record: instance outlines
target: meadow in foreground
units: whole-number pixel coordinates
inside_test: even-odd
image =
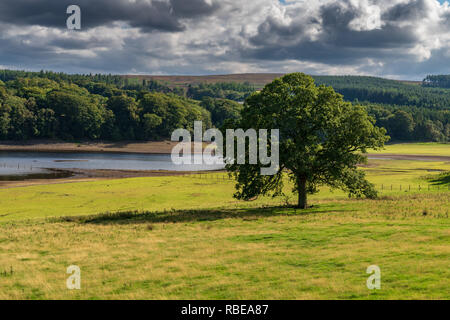
[[[402,196],[391,196],[379,201],[363,200],[317,201],[315,208],[302,212],[287,208],[234,209],[200,210],[108,215],[3,223],[0,227],[0,280],[0,299],[439,299],[448,299],[450,246],[449,193]],[[382,290],[370,292],[366,286],[366,267],[377,264],[382,269]],[[70,291],[66,289],[66,267],[73,264],[82,268],[82,290]]]
[[[348,199],[345,194],[324,189],[311,198],[312,209],[300,211],[288,206],[296,198],[290,196],[280,199],[260,199],[249,204],[232,199],[233,183],[217,173],[200,176],[128,179],[27,187],[0,190],[0,299],[399,299],[449,299],[450,224],[449,213],[450,196],[448,179],[438,177],[439,171],[450,170],[450,163],[439,162],[395,161],[375,160],[365,168],[371,181],[383,190],[379,200],[362,200]],[[74,264],[81,268],[82,290],[71,291],[66,288],[66,268]],[[368,291],[366,268],[376,264],[382,269],[382,290]]]

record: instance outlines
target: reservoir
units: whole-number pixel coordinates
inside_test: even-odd
[[[0,175],[5,181],[6,177],[17,176],[17,178],[32,175],[55,174],[51,169],[63,170],[68,169],[109,170],[157,171],[159,170],[168,171],[208,171],[224,169],[224,164],[214,165],[208,165],[204,164],[196,165],[175,165],[171,159],[171,155],[147,154],[113,153],[84,153],[58,152],[54,153],[40,152],[9,152],[0,151]]]

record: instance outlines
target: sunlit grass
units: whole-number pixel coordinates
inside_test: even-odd
[[[399,154],[420,155],[443,156],[450,156],[450,144],[434,143],[404,143],[402,144],[390,144],[386,145],[385,149],[380,151],[375,151],[371,150],[370,153],[377,154]]]
[[[45,217],[96,214],[102,212],[113,212],[133,210],[147,210],[196,209],[258,207],[264,205],[280,205],[288,203],[295,203],[296,197],[290,193],[292,186],[287,185],[286,189],[287,197],[274,199],[270,198],[262,198],[250,203],[241,202],[233,198],[235,181],[229,180],[225,173],[215,173],[202,175],[179,177],[139,178],[105,181],[58,184],[7,189],[0,190],[0,221],[7,221]],[[432,190],[438,192],[437,188],[429,181],[423,179],[428,175],[437,175],[442,171],[450,171],[450,163],[438,162],[398,161],[377,160],[370,162],[369,167],[362,169],[367,171],[368,179],[375,184],[381,195],[428,192],[428,185],[432,185]],[[346,199],[347,195],[340,191],[323,188],[320,193],[309,198],[313,204],[318,200]],[[439,186],[439,191],[448,190],[448,186]]]
[[[344,193],[323,188],[319,194],[310,197],[311,208],[303,212],[286,205],[295,203],[295,196],[277,199],[263,198],[249,203],[233,200],[234,183],[220,173],[199,176],[144,178],[35,186],[0,190],[0,299],[449,299],[450,273],[450,196],[448,180],[441,172],[450,171],[450,162],[398,161],[376,160],[363,169],[381,192],[378,200],[350,200]],[[81,267],[82,289],[77,292],[66,289],[66,270],[71,264]],[[382,290],[368,291],[366,268],[377,264],[382,270]]]
[[[302,212],[287,208],[230,209],[178,212],[141,213],[137,216],[115,215],[46,221],[3,223],[0,227],[0,272],[4,270],[8,273],[0,278],[0,299],[275,299],[448,299],[450,246],[449,193],[406,196],[375,201],[344,200],[333,202],[319,201],[315,208]],[[74,263],[82,269],[82,290],[70,291],[65,288],[66,268]],[[382,290],[373,292],[366,288],[366,268],[370,265],[379,265],[382,271]]]

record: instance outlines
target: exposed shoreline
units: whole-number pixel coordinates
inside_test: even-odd
[[[214,171],[202,172],[192,171],[187,172],[181,171],[169,171],[159,170],[147,171],[125,170],[92,169],[47,169],[54,172],[69,173],[69,177],[49,179],[32,179],[12,181],[0,181],[0,189],[23,187],[38,185],[59,184],[79,182],[87,182],[105,180],[109,180],[133,178],[156,177],[183,176],[188,175],[194,175],[210,173],[218,173],[224,171]]]
[[[102,153],[155,154],[160,155],[167,154],[171,154],[172,149],[178,142],[163,141],[155,142],[82,142],[78,143],[50,140],[34,140],[25,142],[7,141],[0,142],[0,152],[53,152],[88,153]],[[0,189],[23,187],[35,185],[58,184],[104,180],[145,177],[159,177],[170,176],[193,175],[200,174],[204,172],[151,171],[117,170],[105,170],[69,169],[51,169],[55,171],[67,172],[71,175],[68,177],[52,179],[39,179],[20,181],[0,181]],[[367,154],[369,158],[375,160],[398,160],[450,162],[450,156],[420,155],[398,154]]]
[[[161,155],[166,154],[171,154],[173,147],[179,143],[170,141],[146,142],[125,141],[119,142],[78,142],[80,143],[49,140],[33,140],[31,141],[0,141],[0,151],[19,152],[23,151],[28,152],[61,152],[84,153],[124,153],[147,154],[157,154]]]
[[[167,155],[171,154],[172,150],[178,143],[169,141],[154,141],[140,142],[132,141],[110,142],[103,141],[95,142],[68,142],[56,140],[31,140],[29,141],[0,141],[0,151],[17,152],[38,152],[49,153],[53,152],[84,153],[113,153],[146,154]],[[367,154],[367,156],[373,159],[411,160],[426,161],[450,161],[450,156],[425,155],[403,154]]]

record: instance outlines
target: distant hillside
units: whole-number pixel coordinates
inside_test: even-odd
[[[285,74],[279,73],[247,73],[245,74],[212,75],[198,76],[182,76],[184,75],[172,76],[146,75],[125,75],[124,78],[163,82],[169,85],[178,86],[183,86],[203,84],[214,84],[227,82],[248,83],[257,87],[262,87],[275,79],[283,76]],[[346,76],[312,76],[317,80],[323,81],[343,78],[368,79],[378,79],[382,81],[386,84],[398,83],[410,85],[421,85],[422,81],[398,80],[392,80],[374,77]]]
[[[331,86],[338,92],[344,95],[346,100],[389,105],[410,106],[435,110],[448,110],[450,107],[450,89],[421,86],[421,82],[393,80],[375,77],[363,76],[313,76],[317,84],[322,85]],[[190,96],[200,100],[204,96],[219,98],[228,97],[221,94],[217,95],[220,88],[217,88],[218,84],[229,83],[244,83],[256,90],[260,89],[265,85],[284,74],[266,74],[243,74],[200,76],[134,76],[132,75],[124,76],[127,81],[133,81],[137,83],[144,81],[151,81],[161,83],[171,88],[184,89],[192,87],[190,91],[199,91]],[[240,101],[246,96],[238,95],[236,99],[229,97],[230,99]]]
[[[260,74],[240,74],[220,75],[198,76],[165,76],[143,75],[126,75],[125,78],[153,81],[159,81],[171,85],[185,87],[189,85],[197,85],[202,83],[207,84],[214,84],[228,82],[249,83],[257,87],[262,87],[271,82],[276,78],[283,76],[283,74],[262,73]]]

